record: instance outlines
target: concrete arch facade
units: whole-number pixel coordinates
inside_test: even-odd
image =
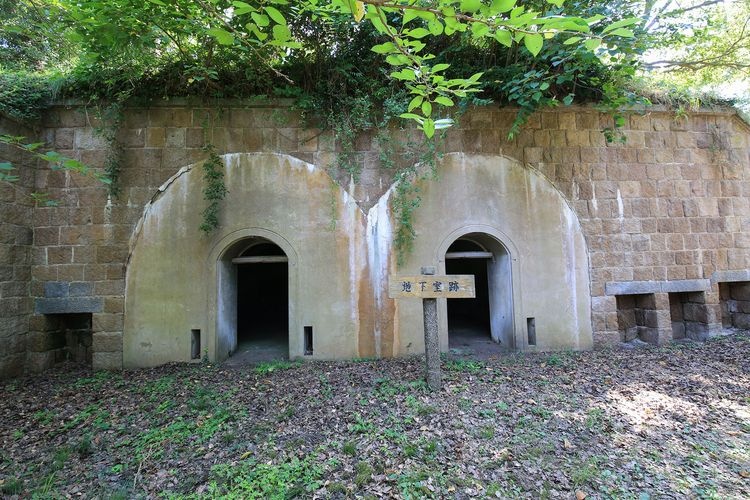
[[[438,273],[445,272],[445,252],[453,241],[467,234],[480,234],[507,250],[510,289],[514,349],[528,350],[583,349],[592,347],[591,308],[589,266],[585,238],[577,217],[562,195],[544,176],[514,160],[500,155],[476,155],[455,153],[444,156],[437,169],[438,181],[426,181],[420,187],[421,204],[413,224],[417,234],[413,251],[403,268],[405,274],[419,273],[421,266],[436,266]],[[398,325],[397,354],[420,352],[424,349],[420,320],[421,303],[402,301],[398,304],[395,321]],[[448,347],[446,301],[439,301],[440,346],[445,351]],[[536,345],[529,345],[527,326],[530,317],[536,327]]]
[[[126,285],[123,342],[123,363],[125,367],[152,366],[171,361],[189,361],[191,331],[201,330],[201,350],[212,360],[222,360],[232,351],[231,332],[225,328],[231,309],[231,272],[227,264],[228,254],[250,236],[264,237],[282,248],[289,259],[289,298],[290,357],[302,356],[302,330],[306,325],[326,334],[316,334],[313,358],[349,358],[357,355],[359,336],[359,304],[351,290],[359,290],[363,269],[360,247],[365,225],[363,213],[347,193],[333,184],[326,173],[303,161],[286,155],[259,153],[227,155],[223,157],[228,194],[222,206],[220,228],[207,236],[198,230],[202,215],[202,171],[194,165],[184,168],[166,183],[145,210],[131,243]]]

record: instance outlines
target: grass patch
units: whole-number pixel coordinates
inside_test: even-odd
[[[255,366],[253,370],[255,373],[263,375],[272,373],[276,371],[286,370],[295,368],[300,367],[302,363],[298,361],[295,362],[283,360],[278,361],[262,362]]]
[[[459,372],[475,374],[481,371],[485,368],[484,364],[478,361],[474,360],[447,360],[443,363],[443,367],[446,371],[453,372]]]
[[[303,460],[294,457],[288,460],[276,463],[267,463],[250,459],[235,465],[231,464],[223,464],[212,467],[211,478],[206,494],[210,498],[224,497],[229,498],[258,498],[274,500],[283,500],[296,497],[308,496],[312,492],[320,488],[323,475],[323,469],[320,465],[315,463],[315,457],[311,456]],[[187,498],[199,498],[194,495]]]

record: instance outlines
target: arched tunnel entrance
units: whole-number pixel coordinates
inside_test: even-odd
[[[289,307],[288,266],[288,259],[281,248],[268,241],[258,240],[245,249],[240,255],[231,261],[237,266],[237,354],[252,355],[255,360],[288,358],[289,334],[288,311]]]
[[[218,348],[223,356],[230,356],[229,364],[238,364],[285,359],[289,359],[289,313],[290,309],[289,282],[289,259],[283,249],[273,242],[263,237],[253,236],[234,243],[221,260],[219,293],[220,331]]]
[[[448,341],[450,349],[462,349],[467,347],[476,352],[486,349],[493,350],[514,348],[513,310],[513,300],[510,257],[506,248],[493,237],[482,233],[471,233],[458,238],[450,245],[445,254],[445,262],[446,274],[460,274],[473,275],[475,280],[476,297],[472,299],[447,299]]]

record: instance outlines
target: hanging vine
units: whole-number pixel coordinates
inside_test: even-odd
[[[219,227],[219,217],[221,202],[225,197],[228,192],[224,183],[224,165],[213,144],[209,143],[203,147],[203,151],[208,153],[208,158],[202,165],[204,183],[203,193],[204,199],[209,203],[202,213],[203,219],[199,229],[205,233],[209,233]]]
[[[93,129],[96,134],[106,141],[107,145],[107,150],[103,166],[104,171],[107,177],[110,181],[108,185],[108,191],[111,196],[118,197],[121,191],[121,186],[119,181],[121,172],[123,155],[124,151],[122,145],[117,138],[118,131],[119,131],[124,117],[123,110],[124,103],[130,95],[127,94],[117,96],[117,100],[106,105],[102,104],[97,104],[94,108],[94,112],[95,118],[98,123]]]

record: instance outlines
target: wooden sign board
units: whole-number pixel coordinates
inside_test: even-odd
[[[416,275],[414,276],[391,276],[389,280],[389,298],[475,298],[475,284],[473,275]]]

